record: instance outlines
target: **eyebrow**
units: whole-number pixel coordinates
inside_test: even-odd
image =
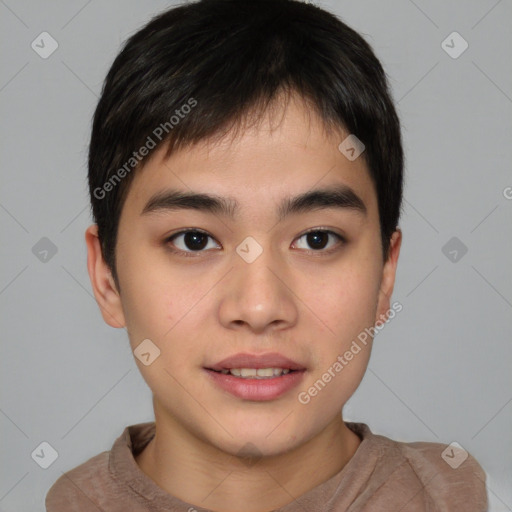
[[[332,187],[312,190],[296,196],[285,198],[279,206],[278,211],[278,220],[281,221],[290,215],[331,208],[352,210],[364,216],[367,214],[367,208],[362,199],[348,185],[339,185]],[[175,211],[185,209],[194,210],[224,216],[234,220],[239,209],[239,202],[233,198],[201,193],[196,193],[178,190],[168,190],[154,194],[148,201],[142,211],[141,215],[164,211]]]

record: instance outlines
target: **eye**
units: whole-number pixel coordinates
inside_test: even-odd
[[[217,248],[221,248],[219,244],[215,243],[209,245],[209,240],[214,241],[213,237],[207,233],[197,229],[191,230],[184,230],[174,234],[165,240],[165,243],[172,246],[171,251],[184,256],[193,256],[197,253],[204,252],[208,249]],[[339,245],[345,244],[345,239],[340,235],[330,230],[315,228],[302,235],[298,238],[299,242],[303,239],[302,245],[308,244],[310,248],[299,245],[298,249],[305,249],[311,252],[316,252],[329,253],[337,249]]]
[[[299,237],[297,240],[305,239],[304,242],[310,246],[310,251],[317,252],[332,252],[331,249],[333,249],[333,244],[325,250],[329,243],[329,237],[334,237],[338,240],[338,244],[334,244],[334,249],[336,249],[336,246],[341,244],[340,243],[345,243],[345,239],[340,235],[330,230],[327,230],[315,228],[314,230],[311,230]],[[306,247],[298,247],[300,248],[309,249]]]
[[[165,242],[171,244],[178,248],[178,250],[173,252],[183,252],[186,256],[193,255],[190,253],[199,252],[204,252],[204,249],[212,249],[208,245],[208,239],[214,240],[213,238],[205,232],[197,230],[186,230],[175,234],[168,238]]]

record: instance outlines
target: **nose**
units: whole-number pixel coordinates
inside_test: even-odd
[[[293,291],[293,279],[284,259],[274,250],[263,244],[259,245],[261,253],[254,259],[245,257],[243,249],[248,247],[252,252],[256,248],[249,246],[240,247],[240,252],[233,252],[233,267],[224,284],[219,310],[219,318],[224,327],[231,329],[249,329],[253,334],[289,328],[297,322],[298,316],[297,299]]]

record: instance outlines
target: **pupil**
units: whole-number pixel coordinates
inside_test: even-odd
[[[190,232],[185,234],[184,241],[188,249],[193,250],[199,250],[204,248],[207,244],[207,238],[205,234],[198,232]]]
[[[322,249],[327,245],[328,239],[328,233],[322,232],[312,232],[307,234],[307,237],[308,243],[312,248],[317,249]],[[322,237],[324,240],[322,242]]]

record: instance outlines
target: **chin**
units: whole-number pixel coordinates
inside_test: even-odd
[[[221,450],[234,456],[253,458],[269,457],[281,455],[292,450],[314,435],[312,432],[308,437],[303,425],[301,427],[293,425],[283,422],[281,417],[281,419],[268,422],[260,422],[259,425],[252,425],[248,427],[245,425],[226,424],[226,429],[234,437],[231,437],[224,432],[223,433],[222,439],[211,439],[211,443],[215,445]]]

